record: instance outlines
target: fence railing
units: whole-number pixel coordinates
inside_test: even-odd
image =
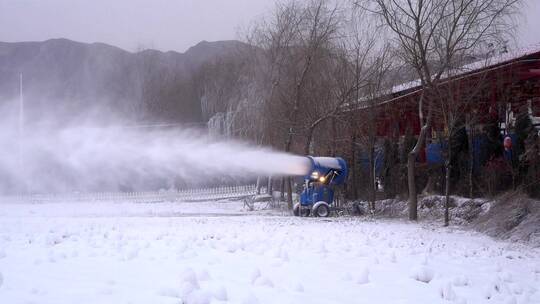
[[[188,202],[214,200],[240,198],[255,195],[257,190],[255,185],[245,185],[241,186],[229,186],[209,188],[175,190],[144,192],[114,192],[92,193],[43,194],[21,195],[0,196],[0,203],[43,203],[66,202],[136,202],[140,203],[161,202],[170,202],[181,201]],[[261,193],[265,193],[265,189],[261,188]]]

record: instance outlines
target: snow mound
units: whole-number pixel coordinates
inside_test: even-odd
[[[186,297],[186,299],[185,303],[188,304],[209,304],[211,303],[212,295],[208,292],[200,290],[196,290]]]
[[[421,266],[421,267],[416,268],[411,275],[411,278],[424,283],[428,283],[432,281],[435,275],[434,271],[432,269],[425,266]]]
[[[200,288],[195,272],[190,268],[186,268],[181,275],[181,283],[179,293],[180,298],[186,299],[188,303],[198,303],[205,304],[203,295],[199,295]]]
[[[471,228],[493,237],[528,243],[540,248],[540,200],[528,198],[525,194],[518,191],[504,193],[493,200],[481,199],[474,199],[452,196],[450,203],[450,213],[451,223]],[[444,214],[445,197],[438,195],[428,195],[420,198],[419,205],[419,218],[438,221],[442,221]],[[397,217],[406,218],[408,213],[408,205],[406,201],[395,199],[379,200],[375,206],[375,215],[382,217],[388,217],[393,218]],[[363,215],[370,214],[367,202],[353,202],[353,207],[358,214]]]
[[[365,267],[364,268],[360,270],[355,280],[357,284],[365,284],[369,283],[369,269]]]
[[[460,287],[464,286],[468,286],[469,284],[469,280],[466,276],[462,275],[455,277],[452,282],[454,286]]]
[[[59,235],[52,233],[51,233],[46,237],[45,242],[45,244],[49,246],[54,246],[58,244],[62,243],[62,239]]]
[[[503,273],[502,277],[501,277],[503,281],[509,283],[513,282],[513,277],[511,273],[510,272],[507,272]]]
[[[180,292],[177,290],[173,288],[162,288],[156,293],[159,295],[164,297],[179,298],[181,297]]]
[[[227,301],[228,297],[226,288],[224,286],[220,286],[216,288],[215,288],[212,293],[213,297],[219,301]]]
[[[256,279],[254,284],[257,286],[263,286],[273,288],[274,286],[273,282],[267,277],[265,276],[261,276]]]
[[[255,284],[256,280],[261,276],[261,272],[260,272],[259,268],[255,268],[251,273],[250,278],[250,282],[253,284]]]
[[[244,304],[259,304],[259,301],[256,296],[250,293],[243,299],[241,303]]]
[[[395,252],[392,252],[390,256],[390,261],[391,263],[395,263],[397,262],[397,258]]]
[[[449,282],[447,282],[440,286],[439,290],[441,298],[448,301],[452,301],[456,300],[456,295],[452,287],[452,284]]]
[[[180,297],[182,298],[186,298],[190,296],[193,292],[197,291],[199,287],[190,282],[183,282],[180,287],[179,294]]]
[[[227,246],[226,251],[230,253],[235,253],[239,248],[239,247],[235,242],[231,242],[227,244]]]
[[[352,277],[350,273],[349,272],[345,272],[341,277],[342,280],[345,281],[351,281],[352,279]]]
[[[299,292],[304,292],[304,288],[302,284],[298,282],[299,283],[296,283],[294,288],[293,289],[294,291]]]
[[[473,227],[479,231],[494,237],[516,241],[526,242],[536,246],[540,247],[540,201],[528,198],[525,194],[510,192],[502,195],[493,201],[490,207],[486,213],[480,216],[473,223]]]
[[[183,283],[187,283],[192,285],[196,287],[197,288],[199,288],[199,286],[196,274],[192,268],[186,268],[181,275],[181,279]]]
[[[204,270],[199,270],[197,273],[197,277],[198,281],[207,281],[211,279],[211,277],[207,270],[206,270],[202,269]]]
[[[516,304],[518,303],[515,297],[511,296],[512,297],[508,297],[504,303],[507,304]]]

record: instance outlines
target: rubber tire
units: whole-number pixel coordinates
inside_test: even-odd
[[[293,207],[293,215],[295,216],[299,216],[299,204],[295,204]]]
[[[300,204],[296,204],[293,208],[293,215],[296,216],[300,216]],[[310,214],[310,209],[302,209],[302,217],[308,217]]]
[[[328,205],[324,204],[319,204],[321,205],[317,206],[316,210],[313,210],[313,215],[316,217],[328,217],[330,214],[330,209]]]

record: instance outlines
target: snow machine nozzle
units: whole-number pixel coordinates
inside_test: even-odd
[[[318,157],[306,156],[310,160],[311,166],[309,171],[304,177],[304,179],[309,182],[318,182],[327,185],[339,185],[343,184],[346,180],[348,173],[348,168],[346,163],[344,159],[340,157]]]

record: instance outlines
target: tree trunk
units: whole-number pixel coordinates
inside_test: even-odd
[[[272,197],[273,195],[273,186],[272,188],[273,184],[272,176],[268,176],[267,189],[267,194],[271,195]]]
[[[257,176],[256,185],[256,194],[259,195],[261,194],[261,186],[262,188],[261,177],[259,176]]]
[[[444,222],[444,226],[448,226],[449,224],[449,216],[450,194],[450,184],[451,162],[451,151],[450,144],[448,144],[448,158],[445,162],[445,171],[446,169],[445,176],[445,201]]]
[[[408,180],[409,196],[408,200],[409,202],[409,220],[416,221],[418,217],[417,214],[417,198],[415,178],[415,171],[416,153],[413,151],[408,154],[407,169]]]
[[[447,123],[448,128],[448,132],[447,153],[445,163],[445,195],[444,226],[448,226],[450,220],[449,216],[450,198],[451,176],[452,162],[451,164],[452,158],[452,138],[455,134],[454,130],[456,123],[454,120],[450,119]]]
[[[429,170],[428,173],[428,179],[423,191],[422,190],[422,194],[426,195],[430,194],[434,192],[433,190],[434,186],[434,181],[433,174],[431,170]]]
[[[280,193],[280,197],[281,201],[284,201],[285,199],[285,177],[283,177],[281,178]]]
[[[356,135],[353,135],[351,143],[351,163],[352,173],[351,171],[352,179],[352,191],[353,199],[357,199],[358,198],[357,173],[356,175],[357,169],[356,158],[355,147],[356,139]]]
[[[369,152],[369,167],[370,175],[369,173],[370,183],[370,202],[369,206],[370,212],[372,215],[374,212],[376,195],[375,178],[375,151],[373,134],[370,135]]]
[[[472,199],[474,195],[473,191],[474,191],[473,177],[474,163],[474,133],[473,124],[472,126],[470,115],[467,115],[466,119],[467,127],[468,131],[469,129],[468,140],[468,149],[469,159],[468,174],[469,198],[471,198]]]
[[[292,210],[292,189],[290,176],[289,178],[282,177],[282,184],[281,199],[284,200],[284,194],[286,181],[288,185],[287,190],[287,200],[288,204],[287,204],[289,209]],[[285,148],[285,152],[290,152],[291,148],[293,132],[293,129],[294,128],[290,127],[286,142]],[[297,107],[295,103],[295,105],[295,114]]]
[[[336,140],[337,132],[336,123],[336,119],[334,118],[333,117],[331,121],[332,129],[332,135],[331,140],[332,138],[331,156],[334,157],[336,156],[336,147],[337,145]]]
[[[288,187],[287,198],[287,204],[289,209],[291,210],[293,209],[293,205],[292,188],[292,177],[288,177],[287,180]]]
[[[314,128],[310,128],[308,131],[306,142],[304,148],[304,154],[306,155],[310,155],[311,153],[310,149],[313,136],[314,130],[316,128],[312,127]]]
[[[427,130],[430,126],[429,119],[428,122],[421,128],[420,133],[415,146],[411,152],[409,152],[407,162],[407,174],[408,178],[409,198],[409,219],[415,221],[418,219],[417,208],[418,204],[417,199],[417,195],[415,175],[415,170],[416,158],[418,154],[423,147]]]
[[[407,174],[408,178],[409,198],[409,220],[415,221],[418,219],[417,208],[418,204],[417,200],[417,196],[415,176],[415,166],[416,158],[421,149],[423,148],[427,131],[431,127],[432,111],[432,104],[430,101],[428,104],[428,112],[426,120],[422,127],[421,127],[419,136],[415,145],[411,152],[409,152],[407,162]],[[425,90],[424,90],[420,98],[419,105],[419,111],[420,121],[423,121],[423,116],[422,107],[424,98]]]

